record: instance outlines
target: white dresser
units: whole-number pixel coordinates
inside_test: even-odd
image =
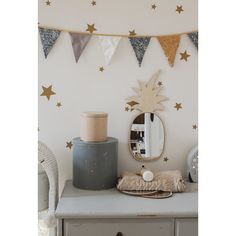
[[[186,193],[176,193],[173,197],[165,199],[149,199],[129,196],[121,194],[115,189],[96,191],[81,190],[73,187],[72,181],[66,181],[64,189],[56,211],[56,216],[58,219],[58,236],[198,236],[198,196],[196,184],[188,184]]]

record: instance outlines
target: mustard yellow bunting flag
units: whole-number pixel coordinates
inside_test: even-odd
[[[173,67],[177,50],[179,45],[180,39],[180,35],[174,35],[170,36],[158,36],[157,38],[165,54],[168,59],[169,64],[172,68]]]

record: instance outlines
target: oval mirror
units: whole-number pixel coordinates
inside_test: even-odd
[[[154,113],[142,113],[137,116],[134,120],[131,126],[129,144],[131,152],[133,156],[136,160],[142,161],[146,161],[155,159],[160,157],[164,149],[164,127],[162,122],[160,118]]]

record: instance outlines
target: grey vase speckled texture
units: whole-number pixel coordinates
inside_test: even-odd
[[[79,138],[73,139],[73,185],[78,188],[92,190],[99,190],[112,188],[116,186],[117,180],[117,170],[118,148],[118,140],[114,138],[108,137],[107,141],[97,142],[87,142],[83,141]]]
[[[134,51],[139,64],[139,66],[141,66],[144,55],[149,44],[151,38],[149,37],[132,38],[130,37],[129,39]]]
[[[198,49],[198,32],[192,32],[194,33],[189,33],[188,35],[191,40],[197,49]]]
[[[39,28],[39,31],[42,44],[45,58],[47,58],[47,57],[49,53],[59,36],[61,32],[62,31],[56,30],[41,28]]]

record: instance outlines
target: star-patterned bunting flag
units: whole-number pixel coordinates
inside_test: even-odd
[[[89,41],[91,37],[91,35],[87,35],[76,33],[69,33],[71,38],[72,46],[76,62],[78,62],[79,59],[82,53]]]
[[[172,68],[174,65],[174,63],[177,50],[179,46],[180,39],[180,35],[175,35],[171,36],[161,36],[157,37],[158,40],[165,54],[168,59],[169,64]]]
[[[49,101],[51,96],[57,94],[53,91],[52,90],[52,85],[48,86],[50,87],[46,87],[42,86],[43,90],[43,91],[40,96],[46,96]]]
[[[46,59],[48,55],[52,48],[59,36],[61,32],[62,31],[49,29],[43,28],[39,28],[39,31],[42,44],[45,57]]]
[[[99,40],[105,57],[106,66],[107,64],[108,66],[116,50],[121,39],[121,37],[109,37],[99,36]]]
[[[198,49],[198,32],[192,32],[194,33],[189,33],[188,36],[191,40],[197,49]]]
[[[139,66],[141,66],[143,58],[150,41],[151,37],[140,37],[134,38],[130,37],[129,39],[134,51],[139,64]]]

